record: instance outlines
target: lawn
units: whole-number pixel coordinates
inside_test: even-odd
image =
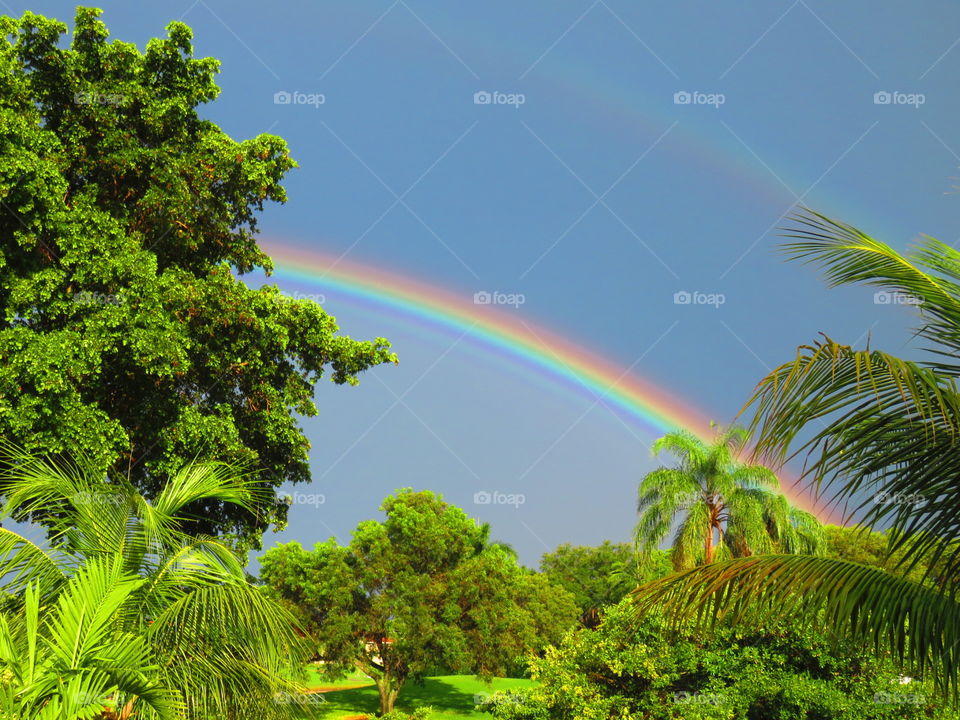
[[[397,705],[398,710],[409,711],[422,706],[432,706],[435,712],[429,717],[438,719],[461,718],[491,718],[489,714],[476,711],[474,707],[477,695],[487,695],[495,691],[530,687],[534,682],[527,679],[497,678],[488,685],[469,675],[427,677],[423,685],[408,684],[402,690]],[[312,706],[319,711],[318,715],[325,720],[338,720],[363,714],[374,716],[378,708],[378,697],[376,689],[370,680],[360,675],[336,682],[328,682],[314,674],[308,682],[308,686],[317,687],[343,686],[349,689],[326,692],[321,695],[323,701]],[[365,681],[371,684],[363,687],[352,687]]]

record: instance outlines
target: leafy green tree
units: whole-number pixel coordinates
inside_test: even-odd
[[[6,509],[21,507],[56,519],[47,546],[39,546],[8,528],[0,527],[0,578],[3,602],[0,612],[0,706],[11,713],[4,717],[77,718],[109,717],[103,706],[109,701],[115,711],[110,718],[180,718],[192,720],[296,717],[294,704],[277,703],[277,694],[297,694],[300,688],[290,680],[308,657],[308,649],[297,635],[294,616],[246,580],[241,562],[230,548],[213,537],[198,537],[184,533],[185,508],[207,499],[250,507],[264,488],[253,478],[218,464],[190,464],[177,471],[151,503],[123,479],[105,484],[95,461],[68,466],[10,451],[0,485],[8,500]]]
[[[381,715],[392,711],[403,684],[441,669],[456,672],[473,672],[483,677],[506,674],[522,666],[525,656],[561,639],[563,632],[574,624],[577,614],[573,599],[564,589],[552,587],[544,576],[519,567],[514,557],[489,541],[489,527],[475,523],[461,509],[447,504],[433,493],[404,490],[382,502],[385,520],[361,522],[347,547],[332,541],[317,544],[311,552],[294,542],[270,549],[261,560],[261,577],[269,593],[287,602],[316,640],[324,670],[334,675],[356,667],[375,680],[379,691]]]
[[[638,585],[668,575],[672,570],[668,551],[653,550],[651,562],[641,566],[638,562],[634,547],[628,543],[614,543],[605,540],[600,546],[574,546],[562,543],[555,551],[542,555],[539,569],[553,585],[563,588],[572,594],[582,613],[587,613],[617,603]]]
[[[314,302],[285,297],[273,286],[251,290],[238,275],[273,266],[256,242],[257,214],[266,202],[287,200],[280,180],[295,166],[283,139],[265,134],[238,143],[197,113],[198,106],[217,98],[217,60],[192,58],[191,30],[181,22],[170,23],[167,38],[150,40],[142,53],[131,43],[111,41],[96,9],[78,8],[71,42],[62,42],[65,24],[28,12],[19,19],[0,17],[0,203],[0,435],[42,454],[85,454],[116,475],[122,472],[148,497],[156,497],[184,456],[256,465],[264,488],[308,480],[307,442],[294,415],[315,415],[314,384],[325,374],[336,383],[356,383],[359,372],[394,359],[383,339],[362,343],[337,334],[336,322]],[[190,525],[198,533],[235,533],[253,545],[268,523],[284,520],[286,507],[271,494],[259,494],[256,506],[241,507],[210,499],[194,508]]]
[[[960,566],[960,413],[957,378],[960,373],[960,252],[929,237],[904,255],[852,227],[808,210],[797,216],[786,248],[791,257],[821,264],[831,285],[862,283],[880,289],[875,297],[882,304],[910,303],[920,312],[916,335],[929,342],[930,357],[912,362],[872,348],[857,350],[828,338],[800,347],[795,359],[775,369],[762,381],[748,405],[755,413],[751,426],[758,430],[757,455],[779,463],[791,454],[806,456],[806,477],[853,507],[851,514],[868,527],[889,527],[893,538],[887,553],[897,556],[896,574],[846,559],[775,556],[749,558],[698,570],[645,587],[641,600],[644,606],[663,605],[675,614],[706,617],[744,607],[816,622],[826,617],[835,632],[891,651],[911,674],[936,675],[943,691],[960,700],[960,605],[956,598]],[[934,588],[902,576],[925,563],[927,579],[937,579]]]
[[[604,622],[595,632],[570,632],[561,644],[531,662],[531,674],[538,682],[530,690],[495,693],[481,706],[500,720],[608,720],[612,718],[655,720],[695,719],[700,720],[890,720],[951,719],[957,716],[942,706],[929,682],[902,683],[894,663],[888,658],[873,658],[868,648],[848,642],[838,643],[825,629],[799,629],[784,621],[731,623],[719,622],[709,633],[687,623],[674,627],[662,614],[650,613],[639,624],[630,601],[609,609]]]
[[[635,534],[637,546],[642,554],[648,554],[661,543],[681,516],[672,544],[673,568],[681,570],[723,559],[773,551],[815,553],[822,548],[822,533],[819,523],[813,515],[794,507],[776,490],[779,485],[776,475],[767,467],[743,463],[737,459],[749,436],[745,429],[733,428],[718,432],[715,442],[708,444],[688,431],[671,432],[655,442],[651,450],[655,456],[666,450],[679,460],[679,468],[662,467],[647,474],[640,485],[638,507],[640,515]]]

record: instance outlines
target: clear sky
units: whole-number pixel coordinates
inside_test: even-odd
[[[261,221],[265,247],[293,246],[414,277],[467,298],[482,290],[524,295],[523,305],[502,309],[565,336],[722,422],[730,422],[763,374],[822,332],[842,341],[911,355],[908,307],[876,304],[870,288],[828,290],[815,270],[778,256],[776,227],[798,202],[844,220],[902,249],[922,232],[954,244],[958,239],[960,118],[960,7],[951,2],[781,1],[635,3],[625,0],[454,3],[419,0],[282,1],[188,0],[147,2],[100,1],[113,36],[142,45],[175,18],[194,27],[197,54],[220,58],[222,96],[201,111],[238,140],[267,131],[285,137],[301,167],[288,176],[289,204],[268,208]],[[368,373],[359,387],[318,386],[319,417],[304,420],[315,480],[294,492],[315,497],[293,505],[289,529],[264,541],[343,539],[396,487],[431,488],[493,526],[494,536],[513,544],[528,565],[561,542],[588,544],[631,537],[637,481],[655,465],[647,450],[658,430],[462,336],[310,283],[279,278],[285,291],[324,295],[324,305],[353,338],[390,338],[402,363]],[[2,0],[3,11],[17,16],[27,9],[70,22],[74,2]],[[675,292],[723,295],[723,305],[674,304]],[[523,496],[523,504],[475,504],[474,496],[483,491]]]

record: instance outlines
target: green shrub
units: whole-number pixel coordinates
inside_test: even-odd
[[[821,629],[799,629],[785,622],[772,625],[723,624],[710,631],[687,626],[671,629],[662,618],[650,615],[637,619],[628,600],[610,609],[600,629],[569,632],[562,644],[531,662],[531,673],[540,684],[527,692],[497,693],[479,707],[501,720],[606,720],[610,718],[656,720],[683,718],[709,720],[874,720],[954,719],[960,716],[944,708],[929,685],[919,680],[903,683],[891,660],[875,658],[868,649],[845,645]]]
[[[403,711],[397,710],[392,711],[381,716],[379,720],[428,720],[433,713],[433,708],[429,706],[423,706],[415,709],[411,714]]]

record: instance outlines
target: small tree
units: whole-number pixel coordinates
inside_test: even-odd
[[[354,666],[373,678],[380,694],[380,714],[392,711],[403,684],[444,668],[488,677],[520,668],[525,656],[559,640],[577,617],[576,605],[567,591],[550,586],[544,577],[519,567],[512,555],[489,541],[487,526],[474,523],[461,509],[447,504],[434,493],[405,490],[387,498],[381,506],[386,520],[361,522],[347,547],[332,540],[317,544],[311,553],[295,542],[273,548],[262,557],[261,578],[271,594],[288,602],[315,637],[326,671],[336,675]]]
[[[739,462],[738,457],[749,436],[741,427],[719,431],[714,442],[710,445],[687,431],[672,432],[657,440],[652,447],[655,456],[665,450],[677,456],[679,468],[662,467],[647,474],[640,484],[638,507],[640,516],[636,529],[636,543],[642,554],[649,554],[666,537],[678,516],[682,516],[672,544],[674,569],[681,570],[711,563],[715,560],[773,552],[818,554],[823,548],[822,527],[813,515],[792,506],[780,492],[777,476],[767,467]]]

